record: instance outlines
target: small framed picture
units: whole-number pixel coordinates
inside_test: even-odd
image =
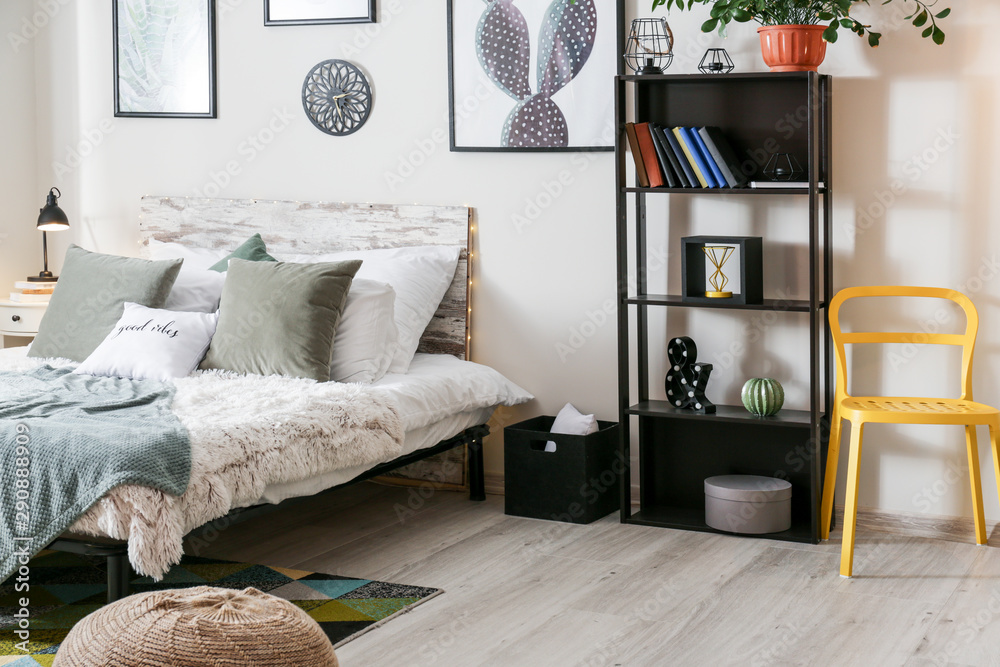
[[[264,0],[264,22],[265,26],[353,23],[372,23],[376,21],[375,0]]]
[[[216,51],[215,0],[180,0],[163,4],[142,0],[113,0],[115,117],[216,118]]]

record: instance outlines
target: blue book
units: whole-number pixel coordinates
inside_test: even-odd
[[[705,181],[704,187],[711,188],[717,188],[718,184],[715,180],[711,170],[706,162],[694,137],[696,133],[689,127],[679,127],[677,129],[680,133],[688,150],[689,157],[694,164],[696,171]]]
[[[688,128],[699,150],[719,188],[725,188],[729,187],[727,182],[719,167],[712,156],[704,140],[696,128]]]

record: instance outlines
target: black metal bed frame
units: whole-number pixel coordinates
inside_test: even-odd
[[[228,514],[191,531],[188,535],[193,536],[205,527],[225,519],[228,525],[240,523],[384,474],[399,468],[460,446],[466,446],[468,454],[468,479],[470,501],[485,501],[485,488],[483,440],[489,433],[489,427],[484,424],[471,427],[459,434],[432,447],[416,451],[376,466],[347,482],[330,488],[312,496],[290,498],[277,504],[266,504],[232,510]],[[48,545],[47,549],[90,556],[104,557],[107,563],[108,604],[127,596],[132,572],[128,557],[128,541],[69,534],[64,534]]]

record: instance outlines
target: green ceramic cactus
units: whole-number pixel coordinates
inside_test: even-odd
[[[782,386],[777,380],[769,378],[752,378],[744,384],[741,394],[742,402],[748,411],[757,416],[770,416],[776,414],[782,407],[784,400],[784,392]]]

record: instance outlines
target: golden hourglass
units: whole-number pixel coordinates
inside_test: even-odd
[[[706,291],[705,296],[711,298],[731,298],[733,295],[731,291],[724,291],[729,281],[722,271],[723,266],[733,253],[735,248],[731,246],[704,246],[702,249],[713,265],[717,269],[708,280],[714,291]]]

